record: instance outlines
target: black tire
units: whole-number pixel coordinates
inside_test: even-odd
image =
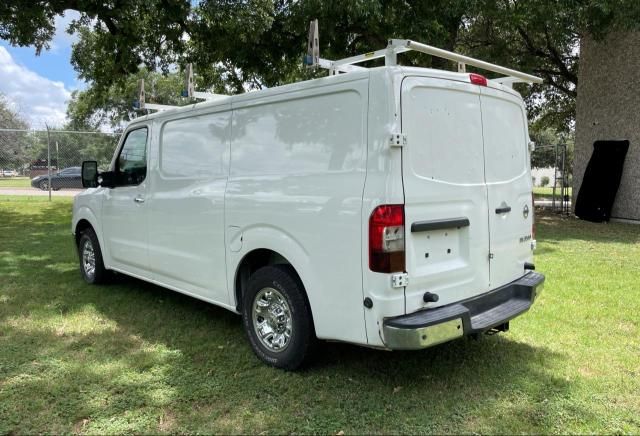
[[[48,189],[48,180],[43,180],[38,183],[39,190],[40,189],[44,191],[47,191]]]
[[[109,272],[104,266],[101,250],[97,236],[92,228],[88,228],[82,232],[78,242],[78,250],[80,270],[83,278],[88,284],[98,284],[107,283]],[[93,250],[94,260],[94,265],[93,274],[87,266],[86,268],[84,256],[88,243]]]
[[[261,268],[251,275],[243,296],[242,312],[243,324],[251,346],[257,357],[269,365],[286,370],[295,370],[304,364],[312,354],[317,341],[310,308],[302,285],[290,266],[284,265],[276,265]],[[279,294],[286,301],[289,311],[291,324],[290,336],[286,345],[279,352],[269,348],[258,335],[258,327],[254,327],[254,303],[258,295],[269,288],[278,292],[266,291],[272,294]],[[261,315],[256,315],[259,320]]]

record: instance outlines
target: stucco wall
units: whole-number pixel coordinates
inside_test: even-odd
[[[614,34],[602,42],[596,42],[590,38],[585,38],[581,41],[576,122],[576,142],[575,146],[573,188],[574,201],[582,182],[583,175],[593,150],[593,142],[597,140],[630,140],[630,147],[626,159],[620,187],[613,208],[612,217],[617,218],[640,220],[640,33]]]

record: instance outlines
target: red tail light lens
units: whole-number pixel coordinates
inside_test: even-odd
[[[405,250],[404,205],[383,205],[377,207],[372,213],[369,220],[369,266],[371,271],[384,273],[399,272],[404,272],[405,268]]]
[[[475,84],[481,86],[487,86],[487,80],[484,76],[477,74],[473,73],[469,74],[471,84]]]

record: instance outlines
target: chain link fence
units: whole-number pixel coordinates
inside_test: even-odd
[[[83,131],[53,130],[28,130],[0,128],[0,195],[26,195],[73,196],[82,189],[80,170],[82,162],[86,160],[96,160],[101,170],[108,168],[120,134]]]

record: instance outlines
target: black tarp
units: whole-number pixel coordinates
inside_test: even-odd
[[[575,215],[582,219],[594,222],[603,222],[609,220],[612,208],[620,183],[625,159],[629,146],[629,140],[602,140],[594,142],[593,153],[585,171],[582,183],[577,196],[575,208]]]

